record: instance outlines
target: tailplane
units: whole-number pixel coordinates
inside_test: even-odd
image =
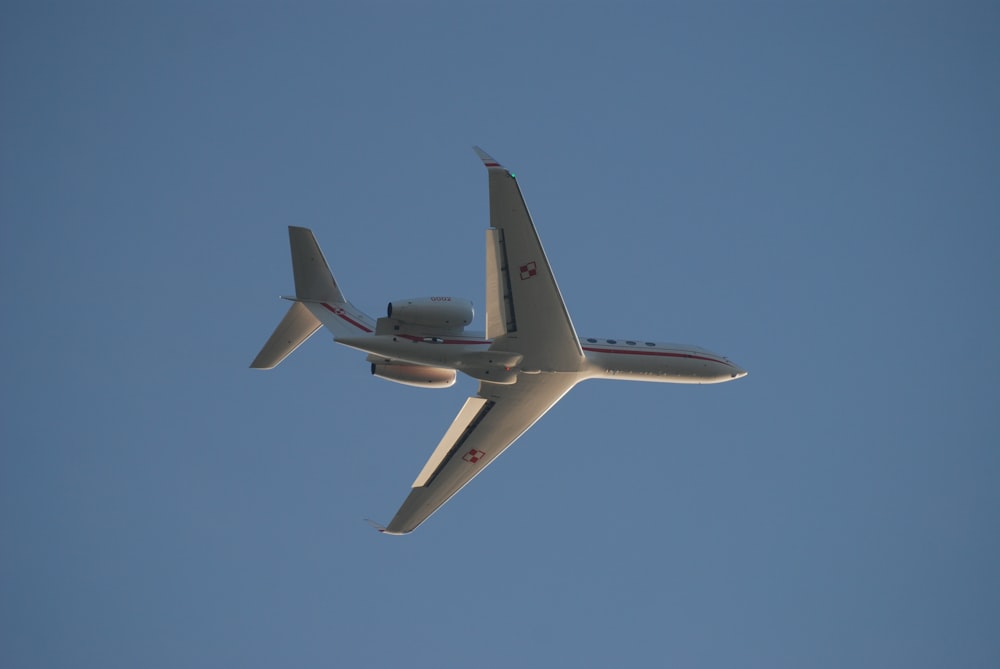
[[[349,303],[339,287],[311,230],[301,227],[289,226],[289,236],[296,294],[285,298],[294,302],[282,320],[250,366],[257,369],[271,369],[275,367],[324,325],[337,337],[355,337],[374,332],[374,320]]]
[[[293,304],[250,366],[255,369],[273,369],[320,328],[321,323],[303,303],[297,302]]]

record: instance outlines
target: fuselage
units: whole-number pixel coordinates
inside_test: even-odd
[[[746,375],[746,371],[725,357],[696,346],[672,343],[659,343],[643,340],[630,340],[583,338],[581,343],[592,378],[604,378],[637,381],[704,384],[729,381]]]
[[[492,365],[515,374],[547,372],[574,373],[582,379],[597,378],[638,381],[695,384],[721,383],[745,376],[747,372],[725,357],[695,346],[636,339],[580,338],[584,357],[577,369],[521,368],[505,356],[505,352],[494,347],[495,342],[477,333],[464,332],[456,335],[419,336],[410,334],[372,335],[347,338],[337,338],[337,342],[386,360],[453,369],[482,380],[484,366]]]

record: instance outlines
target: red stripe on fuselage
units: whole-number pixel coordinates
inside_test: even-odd
[[[638,350],[629,350],[587,347],[582,347],[583,350],[598,353],[605,353],[627,355],[637,355],[684,358],[708,361],[733,367],[734,365],[725,361],[703,356],[690,353],[656,351]]]
[[[342,309],[338,310],[326,303],[321,303],[323,307],[324,307],[332,313],[337,316],[363,331],[367,333],[372,333],[371,329],[347,316],[345,311]]]

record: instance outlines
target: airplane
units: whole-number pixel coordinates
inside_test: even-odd
[[[372,375],[401,384],[427,388],[452,387],[459,371],[479,381],[478,392],[466,401],[417,476],[405,501],[387,526],[371,523],[384,534],[403,535],[413,531],[499,456],[578,383],[588,379],[600,379],[697,384],[728,382],[746,376],[746,371],[726,357],[695,346],[645,340],[578,337],[514,175],[479,147],[474,148],[488,171],[490,224],[486,231],[486,333],[466,331],[474,316],[472,301],[448,296],[433,296],[388,302],[386,316],[374,319],[348,301],[334,277],[311,229],[288,226],[296,295],[283,298],[293,303],[250,367],[271,370],[324,325],[333,334],[334,342],[366,353]]]

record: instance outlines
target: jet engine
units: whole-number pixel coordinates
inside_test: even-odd
[[[440,296],[434,297],[416,298],[390,302],[387,308],[387,317],[405,323],[427,327],[449,330],[461,330],[473,321],[474,311],[471,301],[456,298]]]
[[[415,387],[430,388],[446,388],[452,386],[456,380],[456,371],[452,369],[397,363],[371,363],[371,375],[398,383]]]

